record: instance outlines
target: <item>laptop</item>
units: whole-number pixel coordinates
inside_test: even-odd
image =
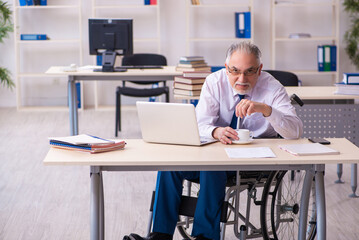
[[[150,102],[141,102],[136,102],[142,137],[144,141],[154,143],[175,144],[199,146],[214,142],[218,141],[217,140],[200,137],[196,117],[195,108],[193,104],[170,103]]]

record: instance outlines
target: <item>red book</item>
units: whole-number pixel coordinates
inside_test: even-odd
[[[150,0],[150,5],[157,5],[157,0]]]

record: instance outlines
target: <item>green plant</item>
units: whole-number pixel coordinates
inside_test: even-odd
[[[3,43],[3,39],[8,37],[9,32],[13,32],[13,25],[11,20],[11,16],[12,12],[6,2],[0,1],[0,43]],[[0,68],[0,75],[1,85],[7,86],[8,88],[12,89],[15,85],[11,78],[11,74],[9,70],[5,68],[1,67]]]
[[[346,11],[350,14],[351,24],[350,28],[347,30],[344,36],[344,39],[346,43],[346,47],[345,49],[350,59],[357,69],[359,69],[359,1],[357,0],[344,0],[343,5]]]

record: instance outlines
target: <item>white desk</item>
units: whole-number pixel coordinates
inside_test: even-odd
[[[158,144],[149,144],[140,139],[134,139],[126,140],[127,144],[124,150],[110,152],[98,154],[86,154],[82,152],[77,152],[51,148],[44,160],[44,165],[75,165],[90,166],[91,178],[91,240],[104,239],[104,203],[102,175],[102,171],[148,171],[171,170],[239,170],[243,171],[250,170],[293,170],[295,169],[306,170],[308,178],[315,174],[316,180],[317,224],[318,234],[316,239],[321,240],[326,239],[326,215],[324,181],[324,164],[351,163],[359,163],[359,148],[346,139],[329,139],[332,143],[330,147],[340,151],[341,155],[300,156],[302,157],[294,156],[278,148],[278,144],[299,143],[309,143],[306,139],[293,140],[275,139],[255,139],[251,145],[224,145],[220,143],[215,143],[200,147]],[[260,146],[269,146],[276,155],[276,158],[236,159],[231,159],[227,157],[224,148],[231,147],[258,147]],[[306,235],[301,232],[303,237]],[[304,221],[302,217],[300,219]]]
[[[125,72],[94,72],[88,69],[86,70],[80,70],[73,72],[64,72],[63,69],[65,67],[58,66],[54,66],[49,68],[46,72],[46,74],[53,75],[68,75],[68,98],[70,118],[70,135],[77,135],[79,131],[78,130],[78,122],[77,95],[75,83],[81,80],[86,81],[105,80],[128,81],[134,81],[132,80],[141,81],[149,81],[153,80],[158,81],[162,81],[173,80],[175,76],[182,76],[183,73],[175,70],[175,66],[166,66],[162,69],[131,69]]]

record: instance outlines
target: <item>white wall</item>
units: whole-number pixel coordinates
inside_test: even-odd
[[[185,0],[160,0],[161,24],[161,53],[167,57],[169,65],[176,65],[180,56],[186,55],[185,30]],[[28,104],[48,104],[57,105],[66,104],[66,78],[62,78],[44,82],[27,82],[26,89],[22,90],[22,100]],[[271,68],[271,27],[270,0],[254,0],[254,33],[255,43],[261,48],[263,55],[262,59],[265,69]],[[218,25],[222,27],[222,19],[233,19],[228,25],[228,29],[220,27],[215,28],[199,28],[196,34],[202,34],[206,36],[220,35],[234,32],[234,16],[233,12],[238,10],[227,9],[227,14],[223,8],[201,13],[202,18],[207,17],[214,19],[218,18]],[[130,17],[141,23],[134,31],[135,37],[153,36],[154,22],[145,18],[146,12],[139,12],[135,10],[123,12],[118,10],[103,12],[111,17],[123,18]],[[341,8],[340,15],[340,62],[339,69],[340,73],[355,71],[355,67],[350,62],[345,52],[342,38],[350,23],[347,15]],[[92,16],[91,0],[82,0],[82,27],[84,64],[94,64],[93,56],[88,56],[87,19]],[[279,16],[279,23],[288,23],[292,25],[313,28],[312,32],[325,31],[325,22],[320,23],[321,19],[316,18],[314,13],[314,21],[307,19],[298,19],[292,15],[284,14]],[[0,44],[0,65],[9,68],[14,74],[15,70],[14,39],[13,33],[10,38],[5,40],[4,44]],[[226,49],[229,43],[224,43],[220,46],[215,44],[206,46],[205,50],[210,64],[222,65],[224,61],[224,52],[217,49]],[[99,90],[100,104],[113,105],[115,97],[115,88],[119,83],[112,83],[101,84]],[[16,106],[16,93],[1,86],[0,91],[0,106]],[[87,82],[84,86],[84,98],[85,106],[94,106],[93,91],[93,82]],[[327,85],[331,82],[308,75],[308,77],[302,77],[304,85]],[[64,18],[60,21],[41,21],[45,29],[61,29],[64,25]],[[156,46],[148,43],[135,46],[135,52],[156,52]],[[295,53],[296,65],[303,66],[308,58],[306,51]],[[47,69],[49,63],[54,62],[50,59],[42,64],[41,69]],[[137,2],[141,4],[144,0],[121,0],[125,2]],[[56,55],[49,55],[49,58],[62,58],[61,54],[57,53]],[[51,17],[51,11],[42,11],[50,16],[41,16],[41,18]],[[119,2],[114,0],[102,0],[101,3]],[[62,2],[59,0],[48,0],[49,4],[55,2]],[[284,66],[288,62],[284,60],[278,64]],[[124,99],[129,103],[133,103],[133,99]],[[278,55],[285,54],[285,47]],[[203,0],[203,2],[210,2],[214,0]],[[12,5],[13,0],[7,2]],[[205,22],[198,18],[198,22]],[[217,21],[211,21],[212,25]],[[68,64],[73,63],[68,60]],[[236,0],[227,0],[233,2]],[[200,49],[201,45],[196,47]]]

